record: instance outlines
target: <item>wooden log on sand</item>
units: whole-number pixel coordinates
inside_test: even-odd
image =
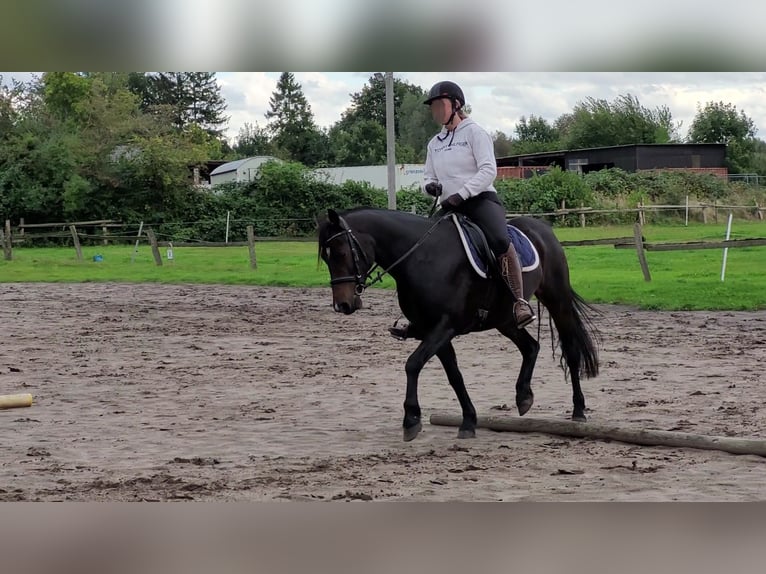
[[[31,406],[33,398],[31,394],[16,394],[14,395],[0,395],[0,409],[5,409]]]
[[[683,432],[626,428],[593,422],[581,422],[491,415],[478,417],[478,427],[497,431],[532,432],[581,438],[591,438],[603,440],[611,440],[642,445],[676,447],[723,451],[734,454],[749,454],[766,457],[766,440],[717,436],[708,436]],[[435,425],[459,427],[462,422],[462,416],[443,413],[433,413],[430,418],[430,424]]]

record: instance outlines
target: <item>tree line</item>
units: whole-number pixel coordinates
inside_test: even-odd
[[[351,104],[330,128],[317,127],[310,103],[292,72],[282,72],[272,93],[264,124],[245,124],[231,143],[223,135],[228,123],[227,106],[213,72],[47,72],[29,82],[0,83],[0,217],[33,221],[92,219],[183,221],[205,207],[198,190],[191,185],[192,169],[210,160],[231,160],[256,155],[270,155],[307,167],[381,164],[386,162],[385,85],[383,74],[372,74],[362,89],[351,95]],[[628,144],[680,142],[677,125],[667,107],[648,109],[629,93],[611,101],[588,98],[552,122],[535,115],[522,117],[511,135],[498,132],[493,135],[497,155]],[[766,173],[766,143],[755,138],[756,126],[744,112],[726,102],[709,102],[699,108],[690,128],[687,142],[728,143],[727,161],[731,173]],[[436,129],[426,106],[421,105],[426,93],[422,87],[394,78],[396,162],[423,163],[426,144]]]

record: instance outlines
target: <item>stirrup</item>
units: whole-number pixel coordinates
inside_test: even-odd
[[[408,336],[409,325],[399,325],[395,323],[394,326],[387,328],[391,336],[398,340],[407,340]]]
[[[524,328],[534,322],[537,318],[529,302],[523,299],[518,299],[514,304],[513,314],[519,329]],[[526,319],[522,321],[518,321],[516,310],[516,304],[522,304],[526,306],[530,313],[530,316]]]

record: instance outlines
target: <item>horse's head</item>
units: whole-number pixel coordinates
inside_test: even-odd
[[[367,274],[373,263],[371,256],[365,248],[360,240],[347,223],[336,211],[329,209],[327,220],[320,225],[318,241],[320,258],[327,264],[330,273],[333,298],[333,307],[335,311],[350,314],[362,307],[361,295],[366,287]]]

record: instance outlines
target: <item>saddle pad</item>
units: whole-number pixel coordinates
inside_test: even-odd
[[[528,237],[519,229],[511,225],[507,225],[508,236],[517,252],[523,272],[531,271],[537,268],[540,263],[539,255],[534,245]],[[452,214],[452,217],[469,260],[476,273],[483,278],[487,277],[488,266],[485,256],[481,255],[479,250],[470,236],[466,232],[455,214]]]

